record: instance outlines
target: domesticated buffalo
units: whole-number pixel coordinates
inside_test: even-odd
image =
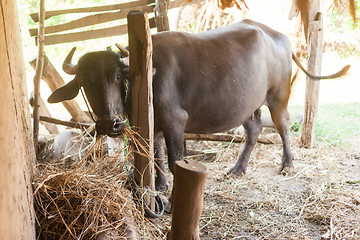
[[[292,58],[304,72],[314,78],[331,78],[341,76],[347,71],[348,67],[332,75],[325,77],[319,77],[309,74],[301,65],[292,52],[288,37],[262,24],[249,20],[245,20],[225,27],[196,34],[181,32],[160,32],[152,35],[154,77],[153,75],[153,86],[154,125],[155,131],[154,148],[158,166],[156,182],[156,189],[162,189],[166,183],[164,159],[164,151],[160,138],[165,137],[168,154],[169,169],[173,171],[175,161],[183,159],[184,151],[184,133],[213,133],[222,132],[241,125],[245,128],[246,138],[243,150],[235,165],[228,172],[233,175],[239,176],[245,173],[250,155],[262,128],[260,116],[260,107],[265,104],[270,110],[272,119],[282,139],[283,151],[281,170],[293,168],[293,159],[289,143],[289,115],[287,108],[292,82]],[[120,52],[106,51],[90,52],[81,57],[77,64],[70,64],[75,47],[64,60],[63,71],[76,76],[69,83],[53,92],[47,101],[54,103],[74,98],[82,86],[93,111],[97,115],[96,128],[99,134],[106,134],[113,137],[120,135],[126,124],[127,86],[131,87],[128,64],[120,55],[127,54],[125,49]]]

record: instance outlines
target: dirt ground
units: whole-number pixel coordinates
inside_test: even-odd
[[[209,175],[206,183],[204,195],[204,206],[199,227],[201,239],[360,239],[360,151],[347,152],[317,141],[316,147],[309,149],[300,148],[298,136],[291,135],[291,147],[294,158],[294,172],[287,175],[279,174],[282,151],[281,143],[269,144],[257,143],[252,153],[246,175],[232,180],[224,175],[234,164],[243,147],[242,143],[194,141],[187,141],[187,158],[199,161],[207,167]],[[129,169],[128,161],[115,156],[96,157],[100,150],[92,147],[94,154],[90,151],[91,159],[84,158],[69,165],[65,162],[39,162],[34,188],[36,193],[37,211],[48,226],[40,225],[38,230],[47,233],[56,230],[60,236],[68,233],[71,226],[74,235],[80,228],[79,239],[90,239],[83,236],[92,236],[91,239],[98,239],[99,233],[112,229],[117,232],[120,229],[110,227],[116,223],[120,226],[126,224],[123,216],[133,216],[139,239],[166,239],[166,235],[171,227],[171,215],[165,213],[162,217],[151,221],[144,220],[142,211],[129,203],[133,201],[131,194],[124,192],[128,172],[123,170]],[[93,221],[88,226],[71,218],[81,219],[85,216]],[[264,131],[263,138],[279,138],[276,133]],[[172,177],[169,172],[169,189],[171,189]],[[117,201],[121,198],[125,203]],[[78,211],[74,215],[74,208]],[[91,235],[88,229],[94,232]],[[44,239],[56,239],[51,237]],[[63,226],[66,221],[67,227]],[[44,155],[46,159],[50,156]]]
[[[247,172],[243,177],[236,179],[229,179],[223,176],[235,162],[242,149],[243,144],[211,142],[196,142],[188,141],[187,146],[188,151],[195,155],[188,157],[202,162],[208,168],[209,174],[205,187],[204,206],[200,224],[201,239],[360,239],[360,152],[347,152],[319,143],[312,149],[299,148],[298,137],[292,136],[292,151],[294,155],[294,161],[295,171],[289,175],[282,175],[278,173],[282,154],[281,144],[257,144],[251,156]],[[158,220],[160,225],[170,227],[170,215],[165,215],[162,219]]]

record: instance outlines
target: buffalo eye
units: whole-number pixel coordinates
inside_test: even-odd
[[[121,80],[122,78],[121,74],[118,74],[117,76],[117,80]]]

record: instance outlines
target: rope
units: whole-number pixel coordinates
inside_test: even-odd
[[[159,218],[163,215],[164,211],[164,204],[160,195],[157,191],[156,193],[155,200],[155,212],[151,210],[147,204],[143,201],[142,202],[141,200],[141,192],[134,178],[134,175],[132,170],[129,175],[129,179],[130,189],[133,192],[135,201],[139,204],[143,203],[143,205],[145,213],[145,217],[154,219],[155,218]]]
[[[83,89],[80,85],[80,82],[79,84],[79,88],[81,92],[83,98],[89,112],[90,116],[92,119],[95,124],[96,122],[96,121],[92,113],[88,102],[86,97],[85,96]]]

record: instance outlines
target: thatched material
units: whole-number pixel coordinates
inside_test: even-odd
[[[217,0],[217,6],[223,10],[227,9],[225,8],[230,8],[234,6],[235,5],[238,9],[242,10],[241,6],[239,5],[238,1],[234,0]],[[248,8],[244,0],[241,0],[241,2],[246,6],[244,7]]]
[[[335,9],[343,7],[347,5],[348,9],[349,7],[349,12],[351,16],[354,23],[358,22],[357,21],[356,7],[356,3],[355,0],[347,0],[349,1],[343,0],[334,0],[333,4],[331,5],[330,9]]]
[[[301,15],[301,19],[303,23],[304,29],[305,38],[307,41],[308,37],[308,33],[309,21],[310,21],[309,16],[309,9],[310,7],[309,0],[296,0],[296,6],[299,10]]]
[[[354,23],[358,22],[357,21],[356,12],[356,5],[355,0],[349,0],[349,10],[352,17]]]
[[[302,22],[303,22],[305,38],[307,39],[308,37],[308,30],[309,22],[312,21],[309,17],[309,12],[310,4],[309,0],[293,0],[293,4],[295,4],[296,8],[300,13]],[[208,2],[211,2],[219,8],[223,10],[234,7],[235,5],[238,9],[242,10],[242,9],[239,3],[242,2],[242,3],[248,10],[245,0],[208,0]],[[345,3],[344,4],[344,0],[334,0],[334,1],[332,5],[334,9],[338,7],[340,5],[348,5],[349,11],[354,23],[358,22],[357,21],[356,12],[356,5],[355,0],[349,0]],[[186,2],[190,2],[193,0],[186,0]]]

